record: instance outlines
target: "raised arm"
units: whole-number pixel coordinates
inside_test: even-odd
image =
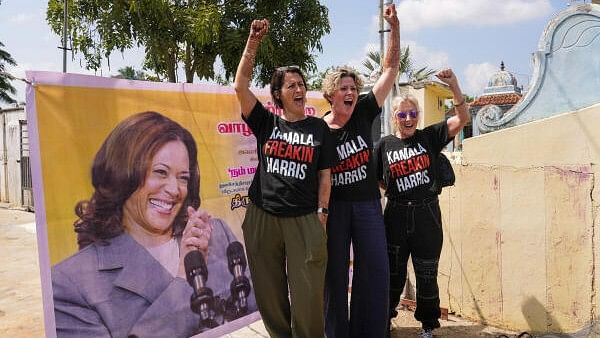
[[[453,99],[455,111],[455,115],[447,120],[448,130],[448,136],[451,138],[457,135],[464,126],[469,122],[470,116],[468,112],[468,108],[458,83],[458,81],[452,69],[445,69],[436,74],[436,77],[448,85],[453,94]]]
[[[240,103],[242,115],[247,118],[257,101],[255,95],[251,92],[249,88],[252,77],[252,73],[254,66],[257,49],[263,37],[268,31],[269,22],[266,18],[261,20],[253,20],[247,42],[238,66],[235,78],[234,86],[238,100]]]
[[[386,7],[384,18],[390,27],[390,31],[388,41],[388,47],[383,60],[383,68],[382,73],[374,85],[373,92],[376,98],[378,105],[381,107],[393,86],[399,70],[400,48],[400,42],[399,21],[394,4],[391,4]]]

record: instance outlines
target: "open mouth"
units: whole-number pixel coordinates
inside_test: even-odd
[[[170,212],[173,208],[175,204],[173,202],[157,199],[150,198],[149,202],[152,206],[163,212]]]
[[[345,99],[344,101],[344,105],[349,108],[350,107],[351,107],[354,101],[355,100],[349,99]]]

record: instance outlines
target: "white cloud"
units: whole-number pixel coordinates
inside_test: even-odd
[[[449,63],[449,55],[445,52],[432,50],[417,43],[418,42],[407,40],[401,40],[401,47],[409,46],[411,58],[413,62],[413,68],[418,69],[424,67],[434,70],[437,70],[447,68]],[[366,58],[366,54],[371,51],[379,51],[379,44],[369,43],[363,48],[363,55],[361,59],[353,59],[347,64],[356,68],[361,71],[365,70],[361,62]]]
[[[413,31],[423,28],[428,28],[449,26],[472,25],[487,26],[504,25],[528,20],[548,15],[552,8],[549,0],[506,0],[500,1],[490,0],[404,0],[396,6],[402,29],[409,31]]]
[[[351,55],[349,55],[349,59],[343,61],[338,65],[344,65],[352,67],[358,71],[362,73],[366,70],[362,63],[366,58],[367,53],[371,51],[379,51],[379,45],[374,43],[367,43],[363,48],[357,51]]]
[[[473,96],[477,96],[481,95],[489,80],[491,76],[499,70],[497,65],[494,65],[488,62],[480,64],[471,64],[467,65],[464,71],[465,77],[464,79],[459,78],[464,93]]]
[[[35,14],[28,14],[23,13],[19,14],[16,14],[18,15],[12,17],[10,20],[11,23],[20,24],[29,23],[34,21],[34,19],[37,19],[37,15]]]
[[[431,50],[426,47],[419,45],[417,42],[409,40],[401,40],[402,47],[408,46],[410,51],[411,59],[413,62],[413,68],[418,69],[424,67],[436,70],[449,67],[449,56],[446,52],[440,51]]]

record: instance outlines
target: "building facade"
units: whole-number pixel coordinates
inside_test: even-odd
[[[0,154],[2,166],[0,173],[0,202],[14,208],[21,208],[29,210],[33,210],[33,196],[29,148],[29,136],[24,105],[15,107],[0,109],[0,120],[1,124],[0,133]]]
[[[470,110],[472,125],[472,137],[481,134],[477,118],[478,114],[488,114],[496,116],[500,119],[511,108],[522,98],[522,88],[518,86],[517,80],[513,74],[505,69],[505,65],[501,61],[500,70],[491,76],[485,89],[482,95],[473,101],[470,105]]]

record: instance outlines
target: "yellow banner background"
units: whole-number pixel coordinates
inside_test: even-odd
[[[219,127],[238,127],[242,123],[238,101],[230,88],[222,87],[224,92],[183,91],[183,85],[179,91],[76,87],[36,84],[35,89],[36,115],[37,120],[47,226],[50,261],[53,265],[76,252],[77,248],[73,224],[76,219],[74,208],[78,201],[89,199],[92,193],[91,178],[91,166],[94,156],[106,137],[118,122],[130,115],[144,111],[157,111],[178,122],[192,133],[198,144],[201,179],[201,190],[202,206],[216,217],[223,219],[229,224],[239,240],[243,241],[241,229],[245,208],[241,207],[232,210],[231,205],[236,192],[245,197],[247,186],[253,175],[247,173],[233,179],[231,168],[240,168],[238,174],[247,168],[256,166],[255,141],[253,136],[245,136],[241,133],[219,133]],[[329,108],[327,101],[313,94],[307,105],[315,108],[317,117]],[[266,104],[270,97],[259,97]],[[230,191],[244,189],[240,192]]]

